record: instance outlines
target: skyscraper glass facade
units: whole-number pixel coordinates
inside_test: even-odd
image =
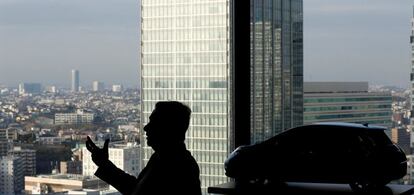
[[[224,174],[224,161],[230,152],[231,132],[231,100],[238,97],[231,97],[231,77],[234,66],[231,61],[232,53],[231,45],[232,31],[232,0],[141,0],[141,67],[142,123],[144,127],[157,101],[176,100],[187,104],[193,111],[189,129],[187,133],[187,146],[200,165],[202,188],[226,182],[227,178]],[[288,128],[302,124],[303,118],[302,88],[303,78],[302,39],[302,0],[250,0],[251,29],[250,38],[251,90],[250,96],[251,104],[251,122],[250,131],[252,143],[266,139]],[[143,137],[143,165],[147,163],[152,152],[151,148],[147,146]]]
[[[251,32],[251,53],[250,51],[251,66],[251,143],[255,143],[269,138],[289,128],[303,124],[303,31],[302,0],[251,0],[250,8]]]
[[[148,118],[153,109],[156,102],[164,100],[175,100],[183,102],[191,108],[192,112],[191,122],[186,139],[188,148],[196,159],[200,167],[200,177],[203,188],[228,181],[224,174],[223,163],[229,152],[228,143],[228,90],[229,68],[229,0],[199,1],[201,0],[142,0],[141,11],[142,16],[141,27],[141,50],[142,64],[141,68],[142,96],[142,120],[144,125],[148,122]],[[152,150],[144,144],[143,159],[145,165],[148,160]]]

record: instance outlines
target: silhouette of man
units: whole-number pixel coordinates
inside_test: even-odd
[[[179,102],[171,101],[159,102],[155,105],[155,109],[149,117],[149,123],[144,127],[147,137],[147,145],[151,146],[155,152],[151,156],[146,166],[142,171],[137,178],[126,173],[114,165],[108,158],[108,146],[109,140],[106,140],[102,149],[97,147],[88,136],[86,144],[87,149],[91,152],[92,160],[98,167],[95,175],[111,185],[124,195],[146,195],[151,194],[158,195],[167,193],[170,194],[201,195],[199,175],[199,168],[195,160],[184,144],[185,134],[189,125],[191,110],[185,105]]]

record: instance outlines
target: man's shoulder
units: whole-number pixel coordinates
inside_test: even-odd
[[[179,151],[172,151],[163,155],[160,155],[159,161],[160,161],[165,165],[169,166],[173,166],[177,168],[183,167],[188,168],[197,168],[198,170],[198,166],[197,162],[190,152],[187,150],[183,150]]]

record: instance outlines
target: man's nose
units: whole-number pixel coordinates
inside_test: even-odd
[[[149,129],[149,122],[148,124],[144,126],[144,130],[146,133]]]

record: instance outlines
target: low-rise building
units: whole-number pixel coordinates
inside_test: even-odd
[[[56,125],[73,124],[91,124],[94,120],[94,114],[92,113],[79,112],[75,113],[56,113],[55,116],[55,123]]]
[[[48,175],[30,176],[26,176],[25,179],[24,189],[27,194],[43,194],[61,192],[65,192],[70,190],[93,189],[100,189],[108,186],[106,183],[97,178],[92,178],[92,177],[75,174],[57,174],[55,175]]]

